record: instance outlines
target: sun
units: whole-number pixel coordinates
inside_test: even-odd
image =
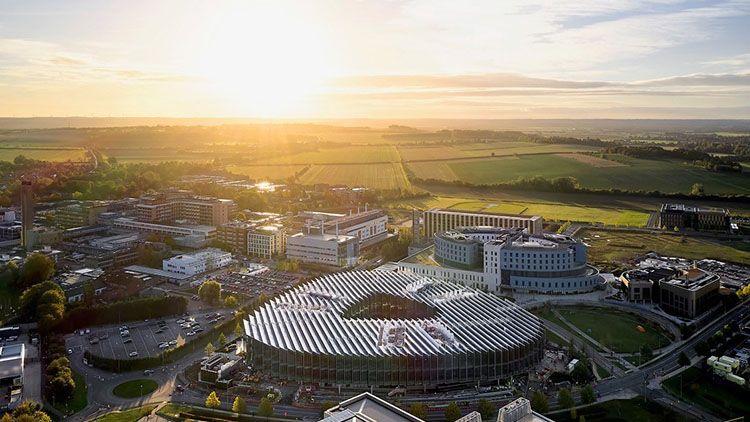
[[[203,50],[196,58],[199,78],[205,81],[206,87],[225,100],[238,112],[263,117],[280,117],[299,110],[306,98],[319,90],[327,74],[332,71],[320,30],[310,22],[276,6],[271,2],[250,3],[242,8],[225,11],[214,24]]]

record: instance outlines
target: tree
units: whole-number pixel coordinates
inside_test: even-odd
[[[235,335],[239,337],[243,335],[244,334],[244,330],[242,324],[243,323],[238,322],[236,325],[234,332]]]
[[[220,400],[215,391],[212,391],[208,396],[205,402],[205,406],[209,408],[218,408],[222,405],[221,404]]]
[[[549,408],[548,401],[546,395],[537,389],[532,396],[531,405],[532,409],[540,413],[544,413],[548,412]]]
[[[233,412],[243,414],[241,413],[246,413],[247,409],[247,406],[245,400],[238,396],[237,396],[234,401],[232,406],[232,410]]]
[[[642,358],[642,362],[640,363],[643,363],[649,360],[653,357],[653,350],[648,346],[647,345],[643,345],[640,349],[640,353]]]
[[[700,183],[694,183],[691,188],[691,195],[696,196],[701,196],[705,194],[704,184]]]
[[[586,420],[585,415],[580,415],[579,418],[579,422],[586,422]]]
[[[47,381],[47,385],[52,396],[55,400],[62,401],[70,398],[75,390],[75,382],[70,373],[61,372],[59,375]]]
[[[480,399],[477,405],[477,410],[482,416],[482,420],[489,420],[493,418],[497,412],[497,408],[492,403],[485,399]]]
[[[592,403],[596,400],[596,396],[592,386],[590,384],[586,384],[581,391],[581,399],[584,404],[588,404]]]
[[[236,308],[238,304],[238,302],[235,296],[229,296],[225,297],[224,303],[225,307],[230,308]]]
[[[221,346],[222,346],[227,343],[227,341],[226,337],[223,332],[219,334],[218,341],[220,345]]]
[[[26,400],[10,412],[5,414],[2,419],[3,422],[8,421],[51,422],[51,418],[44,412],[43,412],[40,404],[30,400]]]
[[[218,304],[221,299],[221,285],[217,281],[211,280],[207,280],[199,286],[198,294],[203,301],[213,305]]]
[[[206,345],[206,346],[204,350],[205,354],[208,356],[212,355],[215,351],[216,349],[214,345],[210,342]]]
[[[680,353],[678,357],[678,364],[681,366],[685,366],[690,365],[690,360],[684,351]]]
[[[20,288],[25,289],[39,283],[50,279],[55,271],[55,266],[53,261],[46,255],[39,253],[31,253],[26,259],[23,264],[20,277]]]
[[[707,356],[710,352],[710,345],[704,340],[697,342],[695,346],[696,353],[697,353],[702,356]]]
[[[451,402],[445,409],[445,420],[449,422],[455,421],[461,418],[462,414],[460,409],[456,403],[457,402]]]
[[[25,290],[21,296],[20,303],[21,315],[27,318],[34,318],[38,321],[40,330],[46,332],[52,329],[64,316],[66,300],[63,291],[56,283],[50,281],[46,281],[34,285]]]
[[[409,409],[409,413],[420,419],[424,420],[426,419],[428,415],[426,406],[422,403],[420,402],[416,402],[411,404]]]
[[[260,401],[257,414],[263,417],[272,417],[274,413],[273,404],[268,397],[263,397]]]
[[[558,391],[558,402],[561,408],[565,409],[569,409],[575,406],[575,402],[569,389],[563,388]]]
[[[571,376],[576,383],[583,383],[588,381],[592,379],[593,377],[590,367],[590,364],[587,359],[581,358],[572,371]]]

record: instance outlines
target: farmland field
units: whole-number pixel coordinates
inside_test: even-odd
[[[446,160],[477,157],[504,156],[531,154],[560,153],[587,151],[595,150],[597,148],[575,145],[544,144],[529,142],[497,142],[495,143],[483,143],[461,144],[455,146],[430,144],[422,146],[399,146],[398,149],[404,161],[437,160]]]
[[[689,192],[694,183],[699,182],[703,184],[707,193],[728,193],[745,194],[750,193],[750,175],[746,174],[712,172],[676,161],[627,159],[628,165],[609,167],[596,167],[564,155],[545,154],[541,155],[523,155],[475,160],[465,160],[446,162],[447,168],[437,167],[433,175],[429,173],[429,166],[409,164],[409,169],[423,179],[432,178],[436,179],[450,177],[452,173],[460,180],[476,184],[488,184],[512,181],[522,177],[539,176],[549,178],[573,176],[585,187],[603,189],[617,188],[625,190],[658,190],[664,192]]]
[[[330,148],[321,148],[317,150],[293,154],[275,154],[274,156],[263,159],[263,164],[315,164],[348,163],[381,163],[400,162],[401,158],[395,146],[389,145],[363,145],[361,146],[345,146]]]
[[[17,156],[22,155],[28,158],[33,159],[47,161],[84,161],[86,158],[85,150],[77,148],[10,148],[2,147],[0,150],[0,161],[13,161]]]
[[[339,184],[381,189],[408,189],[411,185],[400,163],[387,163],[385,164],[353,164],[313,165],[300,177],[300,183],[309,185],[319,183],[323,183],[332,185]]]
[[[750,243],[738,241],[731,242],[705,238],[689,237],[670,233],[658,234],[595,230],[584,229],[576,235],[590,245],[589,254],[589,260],[594,263],[626,262],[631,259],[649,252],[654,251],[662,255],[681,257],[691,259],[701,259],[705,258],[729,261],[745,264],[750,264]]]
[[[306,167],[302,165],[291,165],[287,166],[281,165],[272,166],[254,165],[243,166],[239,165],[229,165],[226,169],[233,174],[245,175],[252,179],[257,180],[276,181],[285,179],[292,176],[299,171]]]

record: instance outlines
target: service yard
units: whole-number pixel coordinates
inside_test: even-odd
[[[69,354],[75,355],[82,354],[87,350],[92,354],[106,358],[122,360],[157,356],[164,351],[184,344],[190,341],[202,332],[212,329],[223,322],[232,312],[227,310],[219,311],[214,310],[175,318],[125,323],[118,325],[95,327],[76,331],[66,337],[66,346]]]

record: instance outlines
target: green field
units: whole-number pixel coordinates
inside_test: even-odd
[[[575,145],[567,145],[545,144],[529,142],[510,142],[476,143],[449,145],[433,144],[398,146],[403,161],[444,160],[478,157],[503,156],[510,156],[518,154],[535,154],[589,151],[597,149],[591,147]]]
[[[617,203],[596,205],[583,203],[579,204],[574,201],[568,203],[540,200],[536,201],[516,200],[509,200],[497,198],[489,198],[483,199],[467,197],[457,197],[438,196],[393,202],[387,205],[391,208],[412,209],[447,208],[466,211],[477,211],[506,214],[540,215],[549,220],[592,222],[602,222],[610,225],[644,227],[648,220],[648,212],[640,210],[620,208]]]
[[[710,378],[694,366],[665,381],[663,385],[670,393],[679,398],[691,402],[724,419],[750,415],[750,403],[748,390],[734,385],[713,382]]]
[[[121,411],[114,411],[96,419],[94,421],[103,422],[135,422],[148,415],[156,408],[156,405],[148,405]]]
[[[116,149],[100,149],[105,157],[115,157],[118,162],[127,163],[153,163],[171,161],[200,162],[212,161],[217,154],[198,151],[176,151],[170,148],[118,148]]]
[[[137,379],[133,380],[127,381],[116,386],[113,390],[113,394],[118,397],[125,398],[135,398],[150,394],[158,388],[156,381],[149,379]]]
[[[0,161],[13,161],[17,156],[22,155],[31,159],[46,161],[82,161],[86,160],[86,155],[85,150],[78,148],[14,148],[0,147]]]
[[[600,343],[616,352],[625,353],[634,353],[639,351],[641,346],[647,345],[653,350],[667,345],[672,342],[660,326],[645,319],[628,313],[609,308],[577,307],[562,307],[556,308],[563,318]],[[646,331],[641,333],[637,328],[639,326],[643,327]]]
[[[72,371],[73,378],[75,383],[75,389],[72,396],[68,401],[54,404],[55,409],[64,414],[69,415],[77,412],[83,409],[87,406],[87,386],[85,378],[77,372]]]
[[[671,233],[657,234],[629,232],[594,230],[585,229],[576,235],[589,245],[589,261],[596,264],[606,264],[614,262],[624,263],[636,257],[653,251],[662,255],[696,259],[708,258],[745,264],[750,264],[750,242],[729,242],[706,238],[689,237]]]
[[[274,181],[287,179],[307,166],[300,165],[279,165],[275,166],[251,165],[242,166],[238,165],[230,165],[225,168],[230,172],[241,175],[245,175],[254,180],[263,180]]]
[[[400,163],[386,163],[388,164],[332,165],[314,165],[301,176],[299,180],[302,184],[312,185],[313,184],[322,183],[333,185],[339,184],[353,186],[357,186],[380,189],[407,189],[411,186],[402,166]]]
[[[575,159],[575,155],[542,154],[540,155],[521,155],[473,160],[448,161],[437,163],[409,163],[408,167],[418,178],[427,179],[459,180],[474,184],[489,184],[514,181],[520,178],[539,176],[546,178],[552,178],[570,176],[575,177],[583,187],[598,189],[647,190],[658,190],[664,192],[689,192],[693,184],[698,182],[703,183],[706,193],[733,193],[737,194],[750,193],[750,175],[743,173],[720,173],[707,171],[684,163],[672,160],[644,160],[620,157],[617,161],[623,161],[628,165],[614,166],[598,166]]]

